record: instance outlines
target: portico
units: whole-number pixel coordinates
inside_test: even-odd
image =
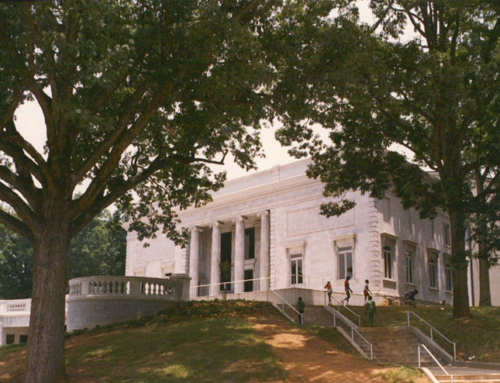
[[[190,227],[189,251],[185,253],[188,255],[189,273],[192,288],[190,294],[191,298],[202,296],[216,296],[220,294],[222,289],[235,294],[252,291],[261,291],[269,289],[270,263],[270,236],[269,211],[265,210],[255,213],[238,215],[231,217],[219,218],[215,221],[202,226]]]

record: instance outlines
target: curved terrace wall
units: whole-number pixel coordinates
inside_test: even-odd
[[[182,275],[175,275],[167,279],[159,278],[113,276],[85,277],[73,279],[69,281],[70,292],[67,298],[67,331],[69,332],[80,329],[91,328],[96,326],[122,322],[154,314],[182,300],[188,300],[189,284],[189,277]]]

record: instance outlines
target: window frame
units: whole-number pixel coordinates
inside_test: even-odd
[[[284,246],[287,252],[288,265],[289,275],[289,286],[299,286],[304,285],[305,279],[305,242],[300,242],[289,244]],[[294,276],[293,272],[293,267],[294,263],[300,264],[301,273]]]
[[[336,275],[337,280],[344,280],[347,274],[354,280],[355,274],[355,250],[356,234],[352,233],[347,235],[332,237],[333,245],[333,252],[335,261]],[[350,254],[350,265],[351,267],[350,274],[347,265],[346,258],[347,254]],[[341,259],[342,255],[344,257],[343,270],[341,270]]]
[[[451,247],[451,227],[449,222],[443,222],[443,242],[445,246]]]
[[[429,289],[439,290],[439,252],[432,249],[428,249],[427,266],[427,273],[429,284]]]
[[[387,233],[381,233],[381,256],[383,263],[383,273],[384,279],[395,283],[395,275],[396,271],[397,271],[395,267],[396,263],[396,259],[397,241],[398,237],[394,235]]]
[[[453,270],[450,259],[450,255],[445,255],[444,258],[444,264],[445,284],[445,291],[449,293],[453,291]]]
[[[418,243],[408,240],[403,241],[404,246],[405,266],[405,283],[408,285],[416,285],[415,274],[415,266],[417,250]]]

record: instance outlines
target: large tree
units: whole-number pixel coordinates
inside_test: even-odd
[[[499,2],[471,0],[372,0],[370,4],[375,21],[372,25],[359,23],[355,1],[342,1],[341,11],[314,27],[304,23],[290,50],[293,54],[283,58],[284,75],[280,87],[284,128],[277,134],[284,144],[302,141],[292,152],[298,156],[310,154],[315,162],[307,174],[325,182],[325,195],[340,198],[338,202],[325,205],[322,211],[328,215],[338,215],[353,207],[355,202],[342,198],[346,191],[355,189],[381,199],[390,188],[401,198],[405,208],[413,207],[420,211],[421,217],[435,217],[437,209],[443,209],[450,216],[451,230],[455,317],[469,316],[467,277],[468,253],[465,246],[466,223],[477,215],[499,191],[500,175],[497,171],[500,161],[500,131],[498,124],[500,113],[500,6]],[[331,143],[312,138],[311,125],[315,122],[330,130]],[[476,194],[474,179],[480,176],[484,187]],[[434,171],[439,177],[429,177],[422,169]]]
[[[276,26],[275,19],[281,5],[279,1],[238,0],[234,1],[86,0],[57,0],[44,2],[14,2],[0,4],[0,200],[10,206],[15,216],[0,210],[0,223],[29,240],[33,247],[33,294],[25,382],[64,382],[64,298],[67,276],[67,256],[71,239],[101,211],[116,201],[129,210],[133,225],[144,237],[161,230],[177,242],[183,239],[183,233],[175,230],[174,206],[200,205],[209,198],[209,191],[221,186],[225,176],[211,172],[207,164],[221,164],[229,152],[242,167],[254,167],[253,157],[261,151],[257,131],[268,114],[269,92],[275,72],[269,60],[275,48],[268,37]],[[21,104],[30,101],[37,102],[43,112],[45,127],[32,126],[46,131],[46,143],[42,153],[19,132],[14,115]]]

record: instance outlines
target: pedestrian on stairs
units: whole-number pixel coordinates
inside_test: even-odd
[[[331,281],[328,281],[324,288],[327,290],[328,297],[329,303],[330,307],[331,305],[331,299],[333,291],[332,286],[330,282]]]
[[[364,300],[366,304],[367,299],[371,296],[371,292],[369,288],[369,280],[365,280],[365,286],[363,292],[364,296]]]
[[[349,284],[350,276],[346,276],[345,282],[344,282],[346,297],[342,301],[344,305],[347,305],[351,296],[351,293],[353,293],[352,289],[351,289]]]
[[[371,296],[369,296],[368,299],[367,303],[365,305],[366,310],[365,311],[368,316],[370,327],[373,327],[374,325],[374,314],[376,310],[376,305]]]
[[[298,322],[301,326],[303,324],[302,322],[304,310],[305,308],[305,304],[301,297],[299,297],[297,303],[297,309],[299,313],[298,318]]]

